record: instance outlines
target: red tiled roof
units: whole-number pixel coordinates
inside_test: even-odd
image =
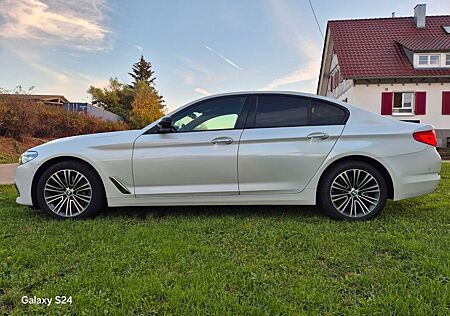
[[[431,50],[450,51],[450,34],[446,34],[442,26],[450,26],[450,15],[446,16],[426,16],[426,28],[416,28],[413,17],[329,21],[328,25],[330,34],[339,63],[341,73],[344,78],[382,78],[405,77],[450,77],[450,68],[442,69],[415,69],[407,57],[402,45],[411,50]]]

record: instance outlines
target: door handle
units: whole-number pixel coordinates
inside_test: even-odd
[[[322,132],[315,132],[313,133],[309,133],[311,134],[307,135],[307,138],[311,140],[318,139],[324,140],[329,138],[329,134]]]
[[[233,139],[229,137],[219,137],[212,140],[211,143],[215,145],[227,145],[232,143],[233,141]]]

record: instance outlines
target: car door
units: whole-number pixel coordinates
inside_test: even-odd
[[[246,113],[246,95],[235,95],[208,99],[192,105],[172,115],[173,133],[159,133],[155,127],[147,133],[142,135],[135,141],[133,156],[133,173],[136,196],[193,194],[206,195],[238,194],[237,161],[237,155],[239,139],[243,130],[244,111]]]
[[[238,159],[240,194],[256,194],[295,193],[303,190],[327,156],[343,130],[348,114],[348,110],[328,102],[305,97],[283,94],[259,94],[254,108],[249,115],[246,128],[241,136]]]

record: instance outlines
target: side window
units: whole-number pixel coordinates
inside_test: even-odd
[[[228,97],[221,97],[208,100],[202,101],[189,107],[186,111],[182,111],[179,115],[176,114],[172,119],[174,128],[179,132],[203,131],[208,130],[214,130],[231,129],[235,128],[236,123],[245,103],[246,96],[232,96]]]
[[[325,102],[321,102],[320,100],[311,100],[311,125],[341,125],[345,123],[346,113],[343,109],[333,105]]]
[[[308,117],[309,99],[295,96],[273,95],[259,95],[258,100],[255,121],[255,128],[277,127],[303,126],[308,124]]]

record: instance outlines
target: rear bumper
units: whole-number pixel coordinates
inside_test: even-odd
[[[427,146],[425,150],[418,152],[409,154],[387,157],[381,159],[382,163],[390,169],[389,171],[392,177],[394,189],[394,200],[399,200],[428,194],[434,192],[438,185],[440,180],[441,159],[435,148],[431,146]]]

